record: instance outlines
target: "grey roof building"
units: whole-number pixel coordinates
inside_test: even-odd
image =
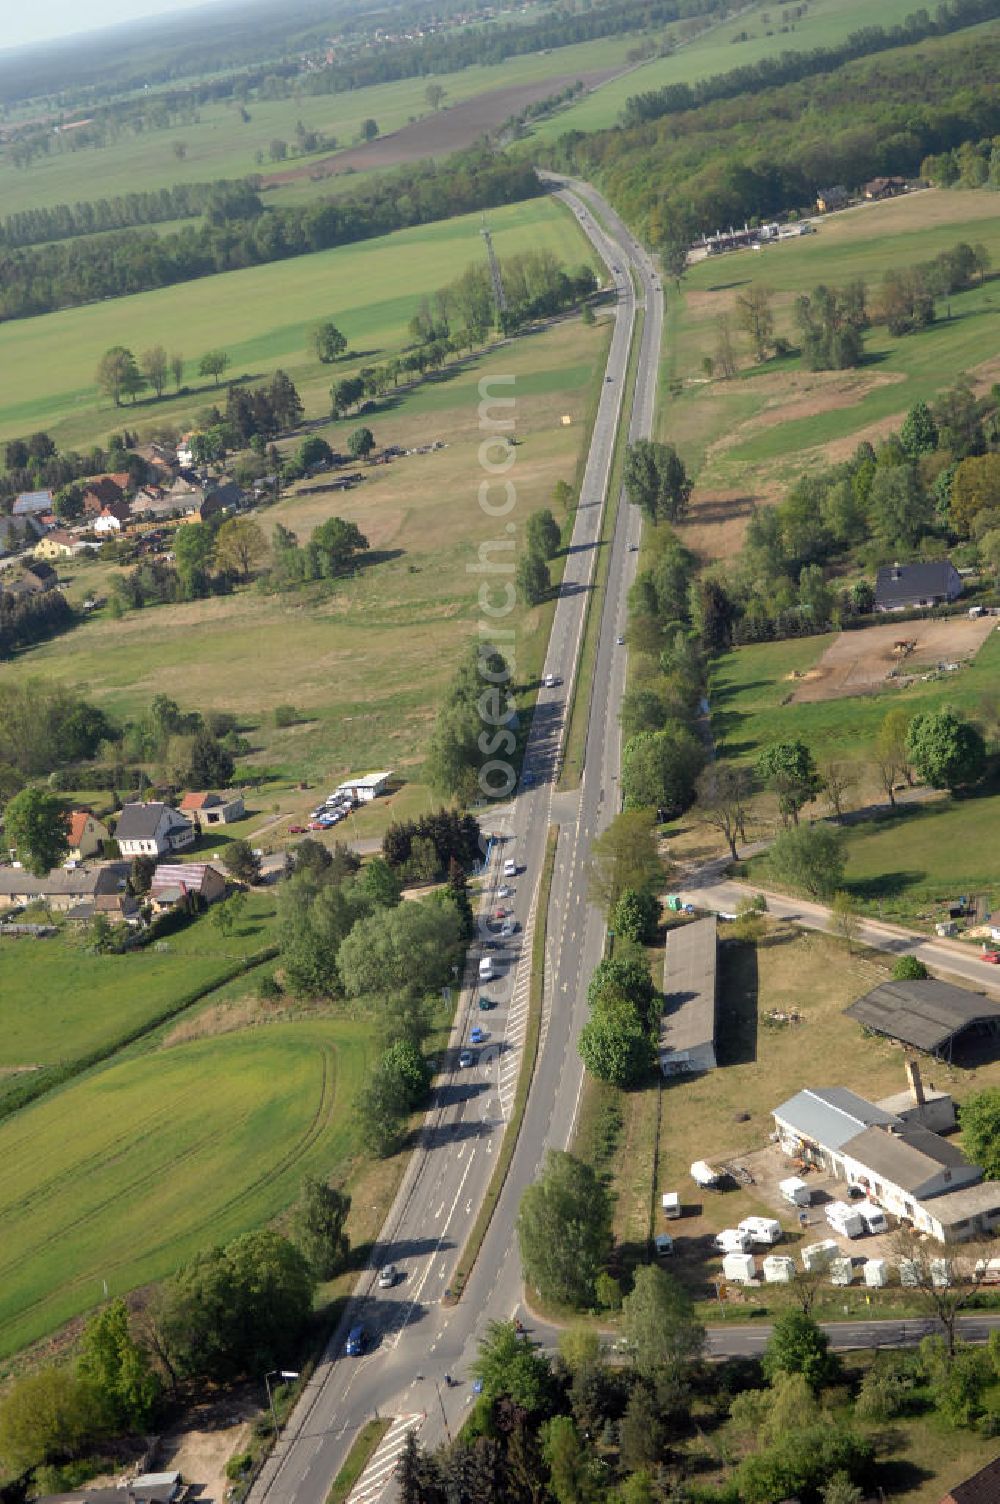
[[[801,1147],[813,1145],[837,1152],[864,1129],[877,1125],[900,1124],[901,1120],[846,1088],[832,1087],[802,1090],[773,1111],[783,1146],[793,1152],[801,1152]]]
[[[970,1029],[978,1033],[997,1033],[1000,1028],[1000,1004],[982,995],[933,978],[885,982],[848,1007],[844,1012],[870,1030],[923,1051],[951,1059],[955,1039]]]
[[[717,921],[715,915],[671,929],[667,937],[664,966],[664,1009],[661,1020],[658,1055],[661,1070],[665,1076],[685,1072],[716,1069],[716,1007]]]
[[[875,606],[878,611],[902,610],[913,607],[931,606],[956,599],[962,591],[961,579],[951,560],[938,560],[882,567],[877,572],[875,592]]]
[[[931,1188],[945,1170],[953,1173],[947,1178],[957,1186],[965,1182],[975,1182],[981,1178],[981,1169],[969,1164],[958,1147],[921,1126],[894,1127],[878,1125],[866,1129],[842,1146],[844,1156],[864,1165],[870,1172],[917,1197],[932,1193]]]

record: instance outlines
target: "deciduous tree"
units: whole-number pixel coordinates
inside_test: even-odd
[[[230,365],[230,357],[226,352],[220,349],[214,349],[205,353],[199,360],[199,374],[205,376],[213,376],[217,388],[221,377]]]
[[[976,784],[983,778],[986,766],[986,755],[983,737],[976,727],[960,719],[950,710],[922,712],[913,716],[907,732],[906,747],[909,758],[921,778],[933,787],[953,790]]]
[[[319,1280],[330,1280],[343,1268],[349,1251],[349,1241],[345,1224],[352,1203],[349,1195],[316,1176],[303,1177],[299,1200],[295,1210],[293,1224],[293,1239],[305,1258],[315,1278]]]
[[[633,1291],[623,1300],[623,1330],[637,1369],[642,1374],[652,1377],[665,1370],[681,1380],[703,1353],[706,1331],[695,1316],[689,1297],[676,1280],[664,1270],[650,1264],[636,1269]]]
[[[249,579],[251,574],[267,558],[268,544],[262,529],[251,517],[231,517],[222,523],[216,536],[214,557],[217,567],[245,580]]]
[[[333,363],[347,350],[347,338],[335,324],[330,321],[325,321],[316,325],[312,332],[312,344],[318,359],[323,363]]]
[[[624,470],[624,483],[631,498],[653,523],[663,520],[676,521],[683,517],[687,510],[693,486],[683,463],[672,444],[641,439],[630,445],[626,455]]]
[[[5,844],[16,849],[21,864],[35,876],[42,877],[63,861],[68,852],[68,826],[65,808],[58,796],[30,785],[14,796],[6,806],[4,818]]]
[[[845,863],[843,831],[824,824],[812,824],[788,828],[779,834],[768,852],[767,865],[778,881],[817,898],[830,898],[842,883]]]
[[[593,1304],[594,1282],[610,1250],[611,1232],[610,1208],[605,1189],[592,1168],[568,1153],[549,1150],[540,1178],[523,1193],[517,1219],[518,1240],[526,1278],[545,1299],[580,1308]]]

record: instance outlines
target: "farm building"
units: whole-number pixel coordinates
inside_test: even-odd
[[[669,932],[665,949],[664,972],[664,1008],[661,1018],[658,1058],[663,1075],[714,1070],[717,1065],[715,1045],[716,1025],[716,988],[717,922],[715,915],[677,927]]]
[[[870,1201],[941,1242],[963,1241],[993,1228],[1000,1220],[1000,1182],[983,1182],[983,1169],[968,1162],[958,1147],[918,1123],[908,1122],[844,1088],[806,1089],[776,1108],[773,1114],[781,1148],[787,1153],[816,1165],[852,1185],[861,1187]]]
[[[243,819],[245,812],[242,795],[237,792],[190,792],[184,796],[179,805],[179,811],[190,821],[203,827],[225,825]]]
[[[12,515],[18,517],[48,513],[52,510],[53,494],[52,490],[38,490],[36,491],[19,493],[13,502]]]
[[[863,190],[865,198],[870,201],[876,201],[904,193],[907,189],[907,180],[901,176],[879,176],[866,183]]]
[[[392,770],[346,779],[335,790],[335,795],[346,795],[360,803],[369,802],[385,792],[392,777]]]
[[[905,1063],[908,1082],[908,1089],[881,1100],[878,1105],[885,1111],[897,1116],[907,1124],[918,1124],[937,1133],[948,1133],[956,1127],[956,1113],[953,1099],[949,1093],[935,1089],[932,1083],[924,1084],[921,1078],[920,1068],[916,1061],[908,1059]]]
[[[971,1031],[978,1035],[996,1035],[1000,1030],[1000,1004],[980,994],[931,978],[885,982],[848,1007],[844,1012],[868,1030],[951,1062],[955,1040]]]
[[[184,1491],[183,1481],[178,1471],[158,1474],[142,1474],[120,1487],[114,1486],[75,1490],[71,1492],[41,1496],[35,1504],[173,1504]]]
[[[195,838],[193,826],[180,812],[165,804],[157,802],[136,802],[124,805],[118,818],[115,834],[122,855],[131,858],[137,856],[163,856],[192,844]]]
[[[897,563],[880,568],[877,573],[875,591],[875,609],[881,613],[916,608],[926,608],[953,601],[960,595],[962,587],[961,577],[949,559],[901,565]]]

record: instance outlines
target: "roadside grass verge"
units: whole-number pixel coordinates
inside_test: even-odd
[[[505,1129],[500,1152],[484,1197],[457,1264],[448,1295],[449,1304],[459,1300],[477,1258],[505,1183],[523,1122],[538,1051],[544,994],[545,946],[549,901],[558,837],[558,828],[550,827],[540,876],[532,951],[528,1018],[519,1075],[510,1119]]]
[[[618,428],[607,493],[605,497],[597,560],[586,604],[582,646],[571,690],[563,760],[557,787],[560,792],[578,788],[583,771],[590,717],[592,687],[611,562],[612,544],[622,497],[622,477],[628,442],[628,426],[625,415],[630,413],[635,391],[645,314],[641,309],[637,312],[627,370],[621,420]]]
[[[326,1504],[344,1504],[393,1422],[387,1418],[374,1418],[367,1421],[358,1432],[345,1461],[334,1481],[327,1496]]]

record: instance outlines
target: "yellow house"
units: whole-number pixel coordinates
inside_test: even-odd
[[[73,557],[73,541],[71,536],[65,529],[53,529],[40,540],[33,550],[33,558],[43,560],[53,560]]]
[[[72,811],[69,816],[68,827],[69,859],[78,862],[82,862],[95,855],[101,855],[104,843],[111,838],[107,826],[87,811]]]

